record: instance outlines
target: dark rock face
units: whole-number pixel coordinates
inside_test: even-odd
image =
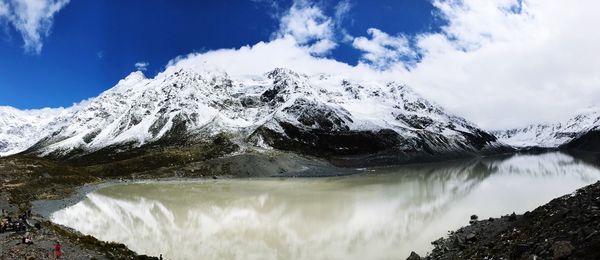
[[[522,215],[510,214],[497,219],[478,221],[471,225],[450,233],[449,237],[440,239],[431,243],[436,246],[425,259],[588,259],[600,259],[600,186],[600,181],[579,190],[573,195],[570,194],[553,200],[547,204]]]
[[[245,108],[251,108],[256,107],[260,104],[261,100],[259,98],[253,97],[242,97],[240,101],[241,105]]]
[[[358,131],[348,130],[343,123],[344,119],[333,117],[326,118],[317,116],[301,119],[308,124],[300,126],[285,122],[278,122],[279,127],[283,130],[283,134],[268,127],[259,127],[252,136],[260,136],[268,145],[277,149],[326,158],[330,162],[337,166],[346,167],[359,167],[401,164],[415,162],[426,162],[462,158],[486,153],[480,149],[493,140],[493,137],[486,134],[476,135],[465,133],[466,142],[450,139],[444,136],[423,131],[415,133],[415,137],[407,138],[390,129],[383,129],[376,131]],[[310,128],[313,124],[325,125],[325,128]]]
[[[475,147],[475,148],[480,149],[484,148],[487,145],[498,140],[497,139],[496,137],[486,132],[482,131],[478,129],[472,129],[474,133],[461,132],[463,136],[467,139],[469,143]]]
[[[327,156],[340,155],[352,155],[374,153],[399,147],[403,140],[397,133],[391,130],[384,129],[377,132],[365,131],[350,131],[346,130],[338,131],[328,131],[321,129],[311,129],[301,128],[286,122],[279,122],[279,124],[284,130],[285,136],[268,128],[262,127],[257,130],[257,133],[261,134],[268,144],[278,149],[301,152],[307,154]]]
[[[278,86],[275,86],[274,88],[267,90],[261,95],[261,101],[264,102],[269,102],[273,100],[279,92],[282,89]]]
[[[585,151],[592,152],[600,152],[600,130],[595,130],[586,133],[574,139],[570,142],[566,144],[561,147],[562,149],[573,150]]]
[[[297,89],[298,87],[298,82],[293,79],[298,79],[299,75],[292,71],[287,69],[277,68],[267,74],[267,78],[273,80],[273,87],[267,90],[262,94],[260,98],[262,102],[270,103],[272,105],[279,103],[285,102],[284,92],[288,93]]]
[[[337,111],[330,107],[323,104],[308,100],[303,98],[298,98],[292,106],[284,108],[282,112],[283,112],[294,117],[305,127],[313,129],[319,129],[323,131],[348,131],[349,128],[346,122],[352,122],[348,112],[344,111]]]
[[[86,143],[90,143],[100,132],[101,131],[94,131],[88,134],[83,137],[83,141]]]
[[[8,147],[8,143],[1,141],[0,142],[0,151],[2,151]]]
[[[396,120],[401,120],[408,124],[410,126],[417,129],[424,129],[429,126],[433,124],[434,124],[434,122],[431,118],[414,115],[412,115],[408,116],[403,114],[400,114],[396,116]]]

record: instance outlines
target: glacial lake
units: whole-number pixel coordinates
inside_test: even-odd
[[[157,256],[161,254],[168,259],[404,259],[414,250],[422,256],[432,249],[431,242],[468,223],[470,215],[475,214],[482,219],[531,210],[559,196],[571,193],[577,189],[600,180],[600,171],[596,166],[562,153],[548,153],[537,155],[517,155],[499,158],[489,158],[388,168],[366,169],[360,174],[341,177],[311,178],[285,178],[238,179],[120,184],[103,188],[87,195],[81,202],[51,214],[51,220],[102,240],[120,242],[139,253]]]

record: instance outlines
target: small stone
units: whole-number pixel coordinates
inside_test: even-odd
[[[574,248],[571,243],[570,241],[558,241],[553,244],[552,249],[553,255],[553,259],[565,259],[571,255]]]
[[[476,215],[471,215],[470,219],[469,224],[475,224],[477,222],[478,218],[478,216]]]
[[[465,237],[468,242],[473,242],[477,240],[476,235],[474,233],[470,233],[465,236],[467,237]]]
[[[514,212],[509,216],[508,221],[516,221],[517,217],[515,212]]]
[[[566,208],[563,208],[559,209],[556,213],[556,215],[561,218],[567,217],[565,216],[571,211]]]
[[[420,260],[422,259],[418,254],[413,251],[407,259],[408,260]]]
[[[465,243],[464,237],[460,235],[456,236],[457,239],[456,242],[461,245]]]
[[[590,235],[588,235],[583,239],[586,240],[587,240],[598,234],[598,231],[593,230],[595,231],[592,232],[588,234]]]

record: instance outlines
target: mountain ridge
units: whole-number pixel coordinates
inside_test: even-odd
[[[373,81],[350,79],[340,75],[306,75],[283,68],[277,68],[260,75],[232,76],[223,71],[184,68],[171,68],[151,79],[146,78],[142,72],[134,72],[98,96],[62,111],[44,127],[45,131],[30,134],[29,140],[36,139],[34,144],[11,145],[20,149],[3,149],[4,155],[22,152],[33,155],[67,159],[92,153],[112,146],[125,150],[163,142],[190,143],[205,141],[223,133],[243,151],[267,149],[286,150],[304,154],[330,157],[368,155],[375,154],[396,155],[398,163],[415,154],[419,157],[434,157],[438,154],[454,153],[475,155],[484,152],[505,147],[493,136],[465,119],[446,112],[442,108],[423,98],[407,86],[393,81]]]
[[[571,144],[581,142],[581,138],[587,137],[594,139],[588,135],[594,135],[600,128],[600,109],[590,109],[590,110],[576,115],[568,119],[561,122],[540,124],[533,124],[525,127],[506,130],[495,131],[491,131],[500,141],[517,148],[530,148],[559,149],[577,149],[577,146]],[[598,150],[598,148],[593,147],[589,147],[585,150]]]

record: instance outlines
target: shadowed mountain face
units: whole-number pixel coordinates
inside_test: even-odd
[[[592,152],[600,152],[600,130],[596,129],[581,134],[579,135],[571,141],[561,146],[566,149],[573,150]]]
[[[10,133],[0,136],[0,147],[4,155],[21,152],[60,159],[70,159],[93,155],[114,156],[121,153],[153,147],[192,146],[197,143],[210,142],[219,136],[236,145],[239,151],[275,149],[325,157],[344,165],[358,158],[364,158],[367,164],[388,164],[480,154],[507,148],[496,142],[495,137],[462,118],[447,113],[440,107],[424,99],[406,86],[393,82],[352,80],[336,75],[302,75],[286,69],[276,69],[262,75],[242,76],[231,76],[224,72],[187,68],[170,69],[149,80],[140,72],[133,73],[99,96],[63,111],[35,128],[25,125],[19,127],[27,129],[27,142],[11,138]],[[0,125],[0,132],[12,126],[10,121]]]

